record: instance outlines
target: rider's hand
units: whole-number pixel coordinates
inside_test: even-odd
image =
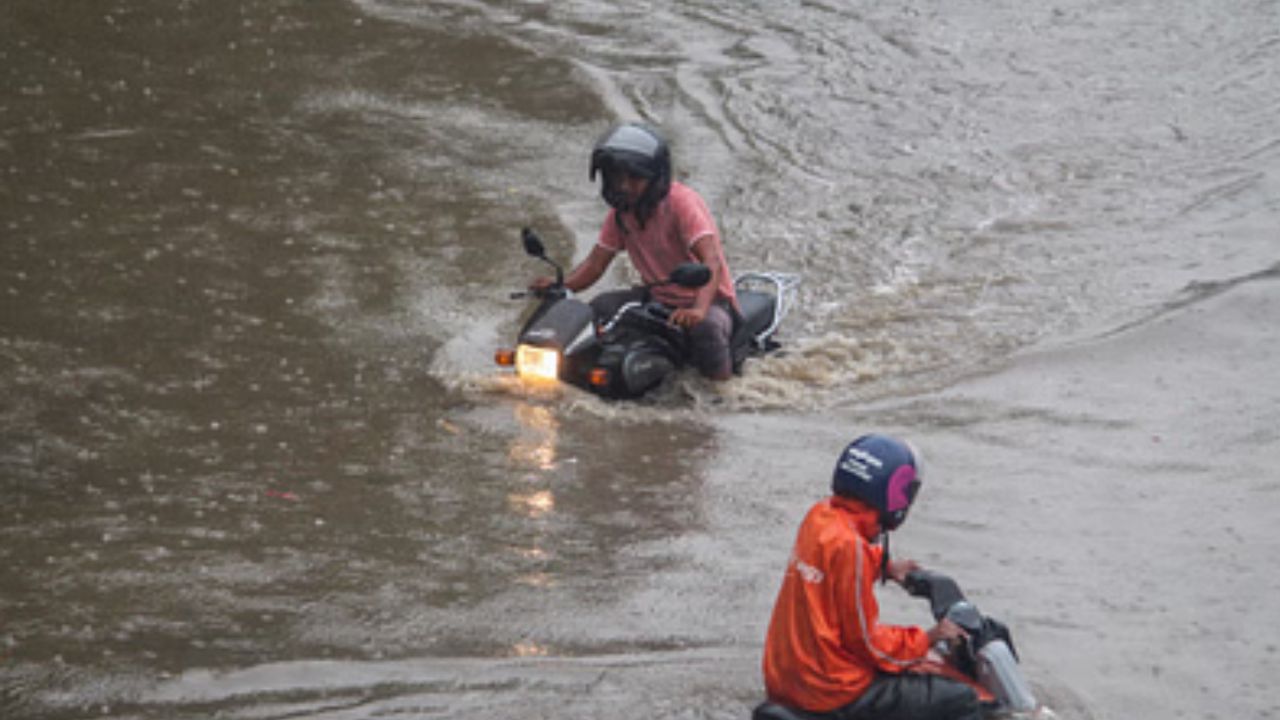
[[[909,559],[891,559],[888,563],[886,570],[886,574],[889,578],[900,584],[904,583],[907,574],[916,570],[922,569],[916,561]]]
[[[707,312],[705,309],[692,308],[681,308],[674,311],[670,317],[670,323],[682,327],[686,329],[690,329],[700,323],[705,319]]]
[[[554,278],[543,276],[534,279],[529,285],[529,290],[536,292],[540,292],[545,290],[555,284]]]
[[[937,644],[940,640],[949,646],[966,637],[966,633],[963,628],[947,618],[943,618],[933,627],[926,632],[931,646]]]

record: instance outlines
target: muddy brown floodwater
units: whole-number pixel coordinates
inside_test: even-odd
[[[235,718],[745,718],[761,697],[760,644],[793,534],[805,509],[825,492],[834,456],[854,434],[873,429],[909,435],[927,455],[927,487],[894,549],[955,576],[982,608],[1010,623],[1032,682],[1062,718],[1277,718],[1278,633],[1280,386],[1275,370],[1280,312],[1280,7],[1273,1],[969,2],[549,2],[501,0],[9,0],[0,10],[0,713],[19,720]],[[647,119],[671,136],[677,176],[703,192],[719,220],[732,269],[799,272],[800,300],[781,333],[787,348],[721,388],[682,376],[641,404],[606,404],[575,391],[535,392],[490,369],[491,350],[509,341],[526,306],[507,297],[540,270],[519,252],[518,228],[536,226],[559,261],[581,258],[596,238],[604,206],[586,176],[590,142],[618,119]],[[885,588],[884,611],[895,622],[927,622],[922,605]],[[631,278],[619,261],[604,286]]]

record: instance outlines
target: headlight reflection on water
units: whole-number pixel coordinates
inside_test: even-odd
[[[515,510],[531,518],[540,518],[552,512],[555,507],[554,495],[548,490],[542,490],[524,494],[514,493],[507,498]]]
[[[521,402],[515,409],[515,415],[521,426],[522,431],[512,440],[508,450],[508,457],[512,464],[519,468],[541,471],[551,471],[557,466],[558,422],[552,413],[548,408]]]
[[[535,588],[551,588],[557,584],[558,577],[548,563],[553,563],[556,553],[544,547],[555,523],[553,519],[557,506],[557,499],[551,487],[556,480],[558,466],[559,422],[550,408],[521,401],[513,409],[521,430],[511,439],[507,452],[508,463],[515,471],[511,476],[517,486],[511,488],[506,497],[508,509],[523,528],[522,538],[512,550],[521,557],[521,565],[529,570],[513,579],[518,585]],[[524,656],[542,654],[532,645],[524,650],[516,649],[516,654]]]
[[[514,644],[511,649],[513,655],[517,657],[546,657],[549,653],[549,648],[529,640],[525,640]]]

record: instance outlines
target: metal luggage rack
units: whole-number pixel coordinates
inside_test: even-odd
[[[734,280],[735,290],[748,290],[752,284],[762,284],[771,287],[776,299],[775,310],[771,324],[753,339],[758,344],[773,334],[786,316],[801,280],[800,274],[770,271],[750,271],[739,274]]]

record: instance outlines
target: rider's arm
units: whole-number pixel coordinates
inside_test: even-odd
[[[695,241],[691,247],[694,256],[711,270],[711,279],[697,291],[694,303],[690,308],[676,310],[671,317],[671,322],[686,328],[691,328],[702,321],[715,298],[719,289],[722,264],[719,246],[709,234]]]
[[[590,287],[600,278],[611,263],[616,253],[611,250],[595,244],[586,258],[570,271],[564,282],[565,286],[575,293]],[[541,277],[534,280],[530,287],[537,289],[545,289],[555,282],[549,277]]]
[[[965,638],[965,631],[951,620],[944,618],[925,632],[931,647],[940,641],[948,643]],[[911,572],[921,569],[919,563],[910,559],[892,559],[887,562],[885,574],[900,585],[904,583],[907,575]]]
[[[576,293],[590,287],[600,278],[611,263],[615,255],[614,252],[597,244],[593,246],[588,256],[571,271],[565,282],[565,286]]]
[[[694,256],[711,270],[711,278],[705,285],[698,289],[694,306],[704,316],[714,300],[720,286],[721,278],[721,270],[723,265],[719,243],[715,242],[713,237],[708,235],[696,240],[691,247]]]
[[[885,624],[879,623],[879,607],[873,590],[879,573],[882,549],[863,541],[840,555],[840,569],[836,579],[845,581],[837,583],[837,601],[846,609],[849,621],[842,626],[843,644],[852,652],[872,662],[881,670],[888,672],[899,672],[921,660],[928,651],[930,644],[925,628]]]

